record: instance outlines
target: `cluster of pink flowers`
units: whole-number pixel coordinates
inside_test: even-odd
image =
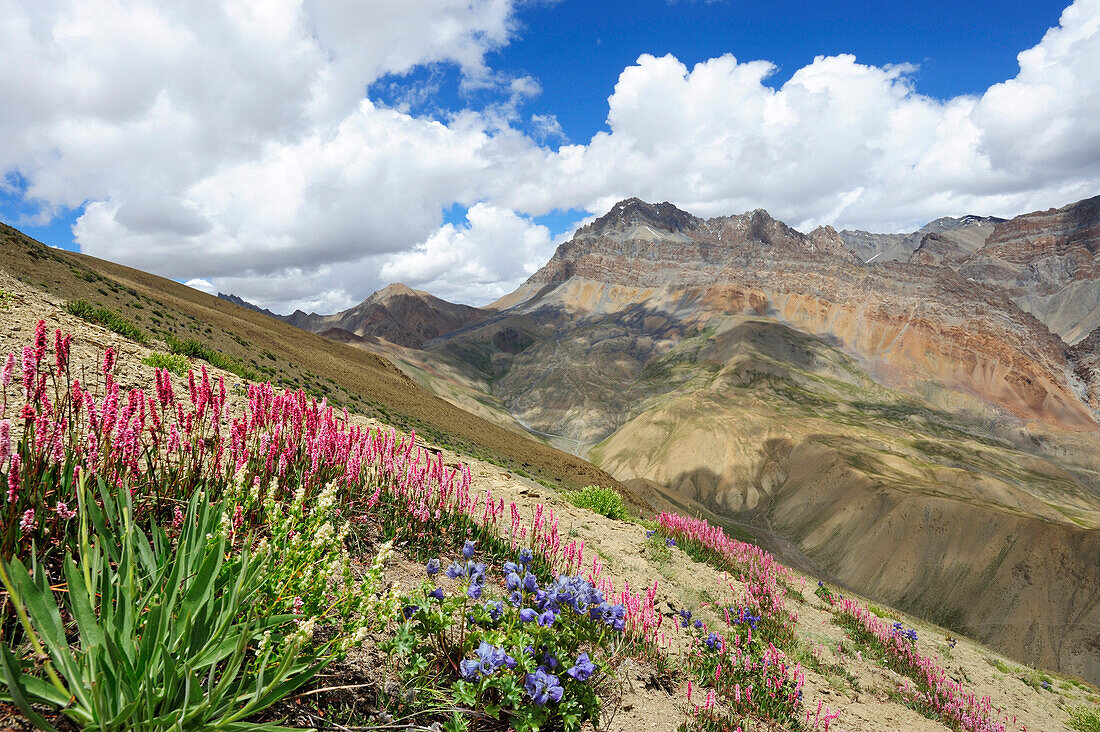
[[[893,668],[914,680],[915,686],[904,685],[901,690],[910,700],[918,705],[935,711],[952,726],[967,732],[1007,732],[1007,724],[995,718],[999,715],[988,696],[979,697],[963,689],[960,683],[952,678],[935,658],[921,654],[916,644],[872,613],[863,604],[848,598],[834,600],[834,611],[839,615],[855,621],[867,633],[874,637],[885,651]]]
[[[726,632],[713,632],[703,623],[689,625],[690,613],[683,613],[685,627],[699,629],[689,657],[689,666],[709,689],[703,703],[694,705],[693,725],[700,729],[732,729],[739,720],[766,719],[782,723],[797,721],[805,677],[799,664],[791,664],[776,643],[793,638],[796,616],[785,608],[786,586],[794,581],[793,574],[763,549],[729,538],[720,527],[711,526],[705,521],[662,512],[657,519],[659,530],[679,547],[736,577],[743,589],[730,580],[730,590],[739,597],[738,607],[722,607],[717,610],[725,618]],[[837,718],[834,712],[814,720],[826,729]],[[691,702],[692,690],[690,685],[687,699]]]
[[[351,424],[346,410],[340,413],[297,390],[277,391],[270,383],[247,385],[247,400],[240,414],[232,415],[225,380],[212,380],[205,367],[188,373],[185,390],[176,388],[168,371],[156,369],[153,388],[123,390],[115,379],[116,353],[108,348],[93,383],[83,384],[68,373],[72,336],[55,332],[53,359],[45,359],[49,343],[45,322],[38,322],[33,345],[23,348],[21,394],[2,387],[3,408],[23,400],[20,442],[15,446],[9,421],[0,422],[0,468],[9,487],[3,515],[8,526],[23,532],[7,531],[3,554],[9,556],[49,532],[55,542],[63,539],[76,502],[72,477],[76,472],[132,494],[136,509],[171,524],[182,524],[181,506],[197,486],[213,481],[248,493],[233,510],[230,526],[236,536],[258,519],[263,501],[308,503],[333,481],[346,488],[344,509],[353,520],[390,519],[397,543],[477,530],[506,537],[513,549],[524,545],[556,572],[569,575],[586,569],[584,541],[563,541],[553,509],[539,504],[527,518],[516,504],[473,489],[471,471],[464,465],[448,466],[441,452],[419,446],[415,433],[404,436],[392,429],[370,429]],[[599,560],[592,556],[591,577],[626,607],[627,637],[655,645],[662,616],[654,608],[656,586],[639,594],[624,586],[618,591],[601,575]],[[11,385],[17,357],[9,353],[0,376],[5,386]]]

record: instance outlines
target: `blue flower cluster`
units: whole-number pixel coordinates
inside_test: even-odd
[[[612,605],[605,600],[602,592],[581,576],[560,576],[544,589],[540,589],[536,578],[529,572],[520,580],[515,563],[507,562],[504,567],[506,573],[506,585],[512,592],[510,599],[516,607],[520,607],[519,615],[522,622],[535,621],[546,628],[552,625],[560,613],[569,608],[579,615],[587,614],[592,620],[601,621],[616,631],[622,631],[625,626],[625,607],[620,604]],[[535,608],[521,607],[526,599]]]
[[[893,630],[895,635],[899,635],[915,643],[918,639],[917,632],[913,628],[903,629],[903,625],[900,621],[893,624]]]
[[[692,612],[686,609],[679,610],[680,620],[680,626],[683,628],[687,628],[691,624]],[[702,620],[696,619],[693,626],[697,629],[702,629],[704,624]]]
[[[720,651],[722,650],[722,641],[716,633],[710,632],[707,638],[704,642],[707,647],[713,650]]]
[[[741,609],[734,607],[728,608],[731,620],[731,624],[748,624],[753,630],[757,630],[757,625],[762,619],[762,615],[753,615],[748,608]]]
[[[674,538],[668,538],[666,541],[666,546],[669,547],[674,547],[676,546],[676,542]]]
[[[460,664],[460,672],[463,677],[469,680],[482,676],[490,676],[499,668],[503,666],[509,669],[514,669],[517,664],[516,660],[505,652],[503,648],[493,646],[483,641],[476,651],[477,659],[464,660]]]

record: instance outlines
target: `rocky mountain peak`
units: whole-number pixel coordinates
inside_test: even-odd
[[[365,302],[372,303],[384,303],[395,297],[403,296],[408,297],[435,298],[429,293],[413,289],[402,283],[392,283],[377,291],[367,298]]]
[[[630,227],[642,225],[669,232],[676,233],[693,228],[699,224],[701,220],[668,202],[652,204],[633,197],[616,203],[608,213],[582,229],[577,233],[601,234],[616,231],[623,231]]]

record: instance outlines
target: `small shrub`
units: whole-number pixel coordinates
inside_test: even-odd
[[[1069,727],[1080,732],[1100,732],[1100,707],[1087,705],[1081,705],[1070,710],[1070,718],[1068,724]]]
[[[527,731],[545,729],[579,730],[588,720],[598,727],[600,702],[595,687],[606,678],[606,659],[617,644],[625,625],[625,606],[608,603],[601,592],[584,578],[563,576],[542,585],[526,567],[532,553],[521,553],[520,563],[506,562],[502,568],[509,597],[497,599],[488,596],[485,565],[474,560],[474,542],[469,540],[463,550],[465,560],[453,563],[445,572],[461,583],[449,593],[426,582],[415,596],[402,598],[405,622],[382,648],[392,654],[402,686],[417,693],[392,695],[390,711],[404,720],[437,716],[448,732],[470,729],[471,718],[484,717],[476,729]],[[441,570],[441,561],[432,558],[426,567],[430,577]]]
[[[112,331],[132,340],[142,343],[147,343],[147,338],[143,331],[116,311],[106,307],[95,305],[83,299],[66,302],[65,310],[72,315],[107,328]]]
[[[157,368],[165,369],[177,376],[182,377],[186,375],[190,368],[190,363],[184,356],[176,354],[168,354],[155,352],[142,359],[143,364]]]
[[[615,520],[624,520],[630,518],[630,514],[625,507],[621,496],[613,488],[590,485],[579,491],[566,493],[564,497],[575,506],[589,509],[608,518]]]
[[[884,619],[898,620],[898,617],[893,613],[873,604],[868,604],[868,610],[878,617]]]

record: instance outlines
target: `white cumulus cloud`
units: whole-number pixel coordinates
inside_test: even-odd
[[[85,252],[242,296],[276,310],[339,310],[395,279],[467,302],[484,303],[511,289],[549,256],[556,241],[532,218],[557,210],[603,211],[627,196],[671,202],[700,215],[729,214],[760,207],[803,229],[821,223],[886,231],[910,230],[937,216],[969,213],[1007,215],[1066,203],[1100,193],[1100,0],[1075,1],[1035,47],[1019,53],[1019,74],[978,94],[940,100],[920,93],[920,69],[905,63],[876,68],[848,55],[819,57],[777,86],[772,62],[725,55],[688,67],[675,57],[644,55],[622,71],[606,105],[608,131],[572,145],[553,114],[526,115],[522,106],[540,92],[540,80],[493,69],[487,58],[514,38],[517,0],[199,0],[181,5],[154,0],[61,0],[52,4],[0,0],[0,100],[0,181],[14,173],[27,184],[23,196],[47,218],[61,208],[85,206],[73,233]],[[457,66],[463,90],[495,89],[496,103],[434,118],[411,113],[424,105],[411,98],[390,109],[365,97],[371,83],[425,67]],[[455,203],[470,210],[465,223],[445,224],[442,216]],[[409,93],[432,94],[437,82],[430,79]]]

